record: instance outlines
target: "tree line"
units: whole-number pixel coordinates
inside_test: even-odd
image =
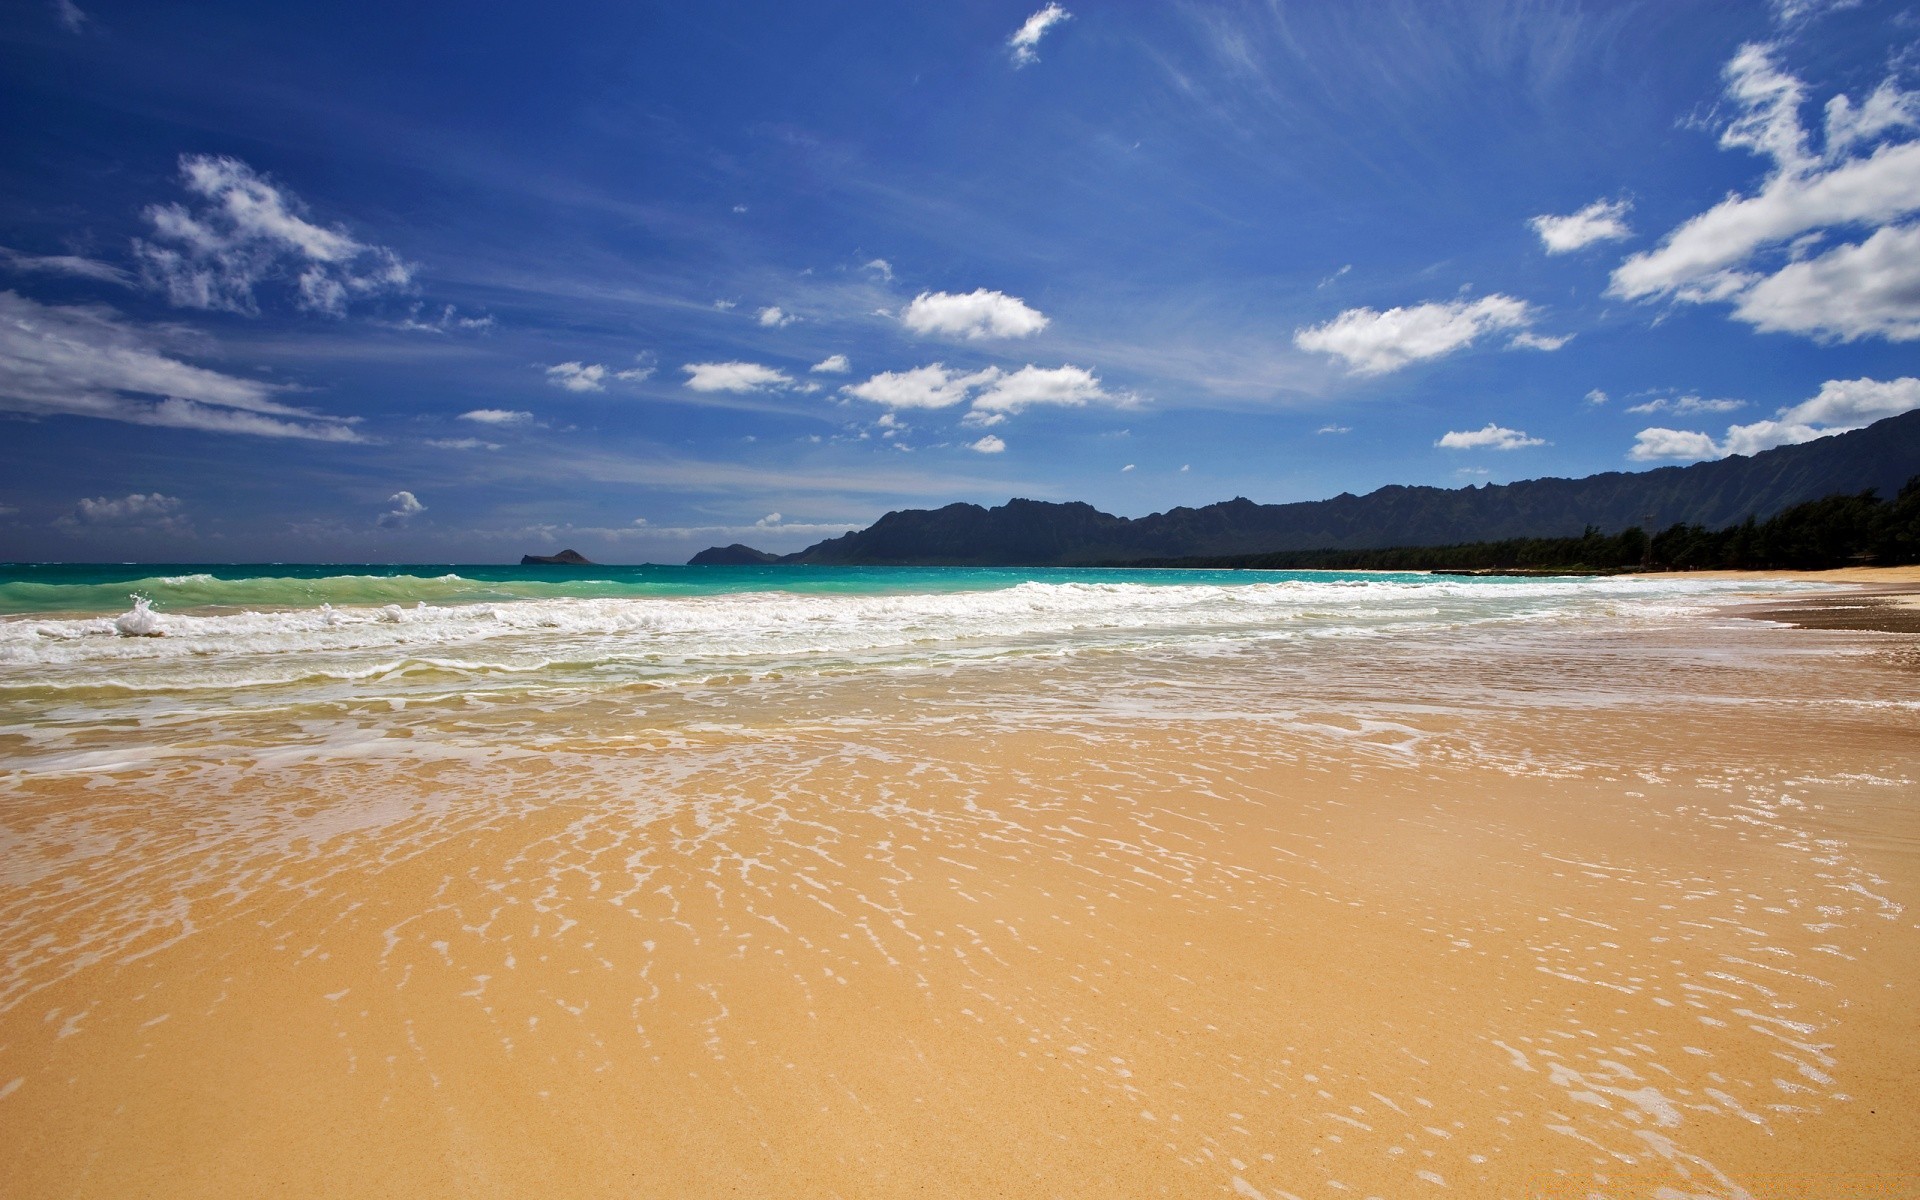
[[[1822,498],[1790,507],[1762,522],[1750,515],[1744,522],[1713,531],[1696,524],[1676,524],[1651,536],[1638,526],[1607,536],[1591,525],[1578,537],[1522,538],[1441,546],[1408,546],[1358,550],[1310,550],[1130,561],[1125,566],[1251,569],[1335,569],[1505,571],[1578,574],[1701,569],[1780,569],[1813,570],[1862,565],[1896,565],[1920,562],[1920,474],[1909,479],[1892,502],[1881,500],[1874,489]]]

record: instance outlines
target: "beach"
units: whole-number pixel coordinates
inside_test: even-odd
[[[156,637],[121,637],[103,600],[23,601],[0,624],[0,1134],[0,1192],[10,1196],[1243,1196],[1886,1197],[1920,1195],[1920,645],[1905,597],[1920,569],[1803,578],[1722,575],[1573,581],[1090,573],[1009,578],[750,576],[709,591],[501,582],[482,600],[443,580],[347,582],[327,606],[188,574]]]

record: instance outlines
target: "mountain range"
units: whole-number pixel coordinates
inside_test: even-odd
[[[691,559],[692,566],[773,563],[860,565],[1075,566],[1290,550],[1445,545],[1516,538],[1577,536],[1590,525],[1612,533],[1635,525],[1653,532],[1679,523],[1718,529],[1754,516],[1763,520],[1790,506],[1823,497],[1875,489],[1888,498],[1920,470],[1920,409],[1853,431],[1745,456],[1639,472],[1609,472],[1577,479],[1550,478],[1451,489],[1391,485],[1361,496],[1346,493],[1320,501],[1260,505],[1244,498],[1129,518],[1104,513],[1083,502],[1055,503],[1016,498],[994,509],[966,503],[890,512],[870,526],[781,557],[740,545],[707,549]]]

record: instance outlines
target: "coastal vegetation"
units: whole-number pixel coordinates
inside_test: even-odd
[[[1544,573],[1552,574],[1717,569],[1826,569],[1864,564],[1895,565],[1920,562],[1920,474],[1906,482],[1894,500],[1884,502],[1873,488],[1798,504],[1762,521],[1750,516],[1740,523],[1713,530],[1698,524],[1677,523],[1651,536],[1637,525],[1609,535],[1590,525],[1580,537],[1507,539],[1442,546],[1406,546],[1364,550],[1329,549],[1127,561],[1122,566],[1252,569],[1358,569]]]

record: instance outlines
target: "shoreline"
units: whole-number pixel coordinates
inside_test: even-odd
[[[370,741],[293,744],[294,724],[335,705],[193,735],[180,757],[0,779],[0,1137],[37,1152],[0,1162],[8,1195],[836,1195],[1643,1195],[1768,1198],[1888,1192],[1920,1155],[1920,1054],[1911,1019],[1920,990],[1920,816],[1909,801],[1920,709],[1869,633],[1809,633],[1675,613],[1670,619],[1243,645],[1228,656],[1014,658],[950,671],[813,679],[773,693],[694,687],[677,696],[614,691],[548,711],[517,700],[363,705]]]

